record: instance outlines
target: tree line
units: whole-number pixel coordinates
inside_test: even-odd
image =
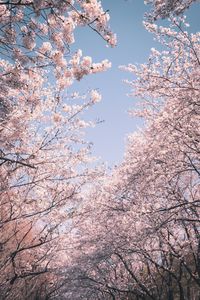
[[[0,299],[17,300],[30,299],[37,300],[57,299],[154,300],[198,300],[200,295],[200,202],[199,195],[200,157],[199,153],[200,139],[199,125],[200,121],[199,85],[200,81],[200,34],[187,31],[188,24],[183,13],[195,0],[180,1],[150,0],[145,2],[152,8],[145,16],[144,26],[162,45],[161,52],[152,47],[148,62],[140,65],[128,65],[121,68],[134,74],[135,80],[126,82],[130,85],[132,95],[140,98],[140,107],[130,113],[144,118],[145,126],[141,130],[129,135],[123,162],[112,170],[111,175],[102,167],[91,167],[91,145],[84,140],[84,129],[96,124],[84,120],[83,113],[102,99],[97,89],[82,95],[77,92],[70,93],[70,88],[75,81],[98,72],[105,71],[112,66],[107,59],[97,63],[92,61],[91,57],[83,55],[80,49],[72,53],[70,47],[74,41],[74,30],[80,26],[85,26],[94,31],[112,47],[116,45],[116,37],[108,26],[109,15],[96,0],[57,1],[18,0],[0,2],[0,53],[0,130],[1,134],[0,165],[1,186],[0,195]],[[157,25],[157,20],[168,17],[170,25],[166,27]]]

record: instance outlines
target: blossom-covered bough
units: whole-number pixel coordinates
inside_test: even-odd
[[[161,18],[163,19],[169,17],[173,15],[177,15],[176,16],[180,15],[187,9],[195,2],[198,2],[198,0],[145,0],[144,3],[146,4],[150,4],[152,8],[150,12],[146,14],[150,21],[154,21]]]
[[[116,44],[116,38],[107,26],[109,18],[108,12],[104,12],[100,4],[96,1],[25,1],[1,1],[0,6],[0,17],[1,31],[0,36],[1,46],[0,44],[1,55],[5,60],[14,62],[12,66],[8,66],[1,64],[1,85],[6,91],[7,82],[18,88],[23,84],[23,80],[20,76],[20,71],[26,72],[30,69],[36,72],[40,68],[48,67],[52,66],[54,75],[56,77],[57,83],[61,88],[68,87],[72,84],[74,79],[80,79],[85,75],[105,70],[110,66],[106,60],[101,63],[93,64],[92,59],[88,57],[82,58],[82,54],[80,50],[73,54],[70,53],[70,45],[75,42],[74,37],[74,32],[77,27],[84,26],[88,26],[96,32],[112,46]]]
[[[14,1],[0,1],[0,51],[1,55],[0,66],[0,169],[1,184],[0,199],[0,295],[0,299],[40,299],[59,298],[59,287],[63,285],[58,271],[62,262],[67,267],[70,263],[70,257],[66,254],[69,241],[68,232],[72,229],[67,210],[71,206],[76,206],[81,200],[81,190],[94,181],[99,175],[99,170],[93,169],[88,169],[88,165],[92,160],[90,154],[90,144],[84,141],[84,128],[95,124],[83,120],[82,115],[85,110],[101,100],[101,96],[95,89],[84,95],[77,93],[70,94],[69,88],[75,80],[80,80],[83,76],[107,70],[111,64],[106,60],[94,64],[91,57],[83,56],[81,50],[71,53],[70,46],[74,41],[74,30],[80,26],[88,26],[97,33],[110,45],[114,46],[116,39],[108,27],[109,14],[101,8],[101,3],[95,0],[88,1],[20,0]]]

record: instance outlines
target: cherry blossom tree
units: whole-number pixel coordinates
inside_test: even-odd
[[[159,215],[154,214],[155,229],[167,228],[162,244],[168,247],[164,249],[169,256],[167,264],[175,258],[179,260],[180,276],[183,268],[196,285],[198,291],[199,279],[199,199],[198,193],[199,185],[199,157],[198,152],[199,134],[196,128],[199,121],[199,112],[198,108],[199,90],[198,86],[199,78],[199,33],[190,35],[180,26],[184,26],[184,18],[181,18],[179,24],[179,20],[173,20],[171,28],[165,28],[146,23],[147,29],[158,35],[160,40],[167,49],[160,53],[153,48],[148,64],[144,65],[139,68],[135,66],[129,66],[130,70],[138,75],[138,80],[131,83],[135,94],[143,99],[143,110],[138,113],[145,117],[148,123],[148,127],[145,140],[151,139],[145,160],[147,171],[143,169],[145,180],[142,184],[145,191],[144,182],[148,191],[145,196],[145,203],[150,202],[151,208],[145,208],[150,211],[157,211]],[[179,293],[183,298],[185,281],[180,288],[180,278],[176,278],[176,274],[171,274],[178,282],[180,289]],[[133,136],[131,144],[136,140]],[[129,148],[130,154],[135,152]],[[187,257],[191,252],[191,258]],[[159,224],[155,221],[160,219]]]
[[[2,299],[40,299],[59,298],[59,289],[61,284],[60,264],[63,257],[63,253],[67,253],[68,239],[68,233],[71,229],[68,213],[69,208],[78,205],[82,198],[81,191],[94,181],[99,175],[100,171],[94,168],[89,170],[88,166],[92,159],[90,153],[90,144],[84,141],[84,128],[95,125],[91,122],[86,122],[81,115],[87,109],[102,99],[101,95],[94,89],[84,95],[77,93],[70,94],[69,88],[75,80],[80,80],[83,76],[103,71],[110,67],[110,63],[106,59],[99,63],[93,63],[91,57],[83,56],[81,49],[72,54],[69,47],[74,41],[74,30],[79,26],[88,26],[113,47],[117,40],[108,27],[109,14],[104,12],[99,1],[94,0],[90,1],[19,1],[0,1],[0,24],[1,28],[0,41],[1,52],[0,69],[1,74],[0,85],[0,126],[1,138],[0,161],[1,190],[0,203],[1,210],[0,225],[0,249],[1,253],[0,264],[1,273],[0,278],[0,293]],[[64,265],[69,267],[70,261],[69,257],[64,255]]]

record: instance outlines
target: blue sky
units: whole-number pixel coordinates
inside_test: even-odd
[[[104,59],[109,59],[112,63],[112,68],[108,71],[104,73],[88,76],[75,84],[74,89],[83,93],[94,88],[98,89],[102,95],[102,101],[89,111],[86,117],[92,120],[100,119],[105,121],[92,129],[87,129],[86,139],[94,143],[93,148],[93,155],[100,157],[111,166],[120,163],[122,160],[125,146],[125,142],[127,134],[132,132],[142,125],[141,120],[129,116],[127,111],[135,105],[139,100],[127,97],[126,94],[130,92],[129,87],[122,83],[122,79],[131,79],[130,74],[119,70],[118,66],[130,63],[144,63],[148,58],[151,47],[156,48],[158,44],[153,40],[153,36],[145,30],[142,23],[144,14],[147,9],[142,0],[102,0],[102,4],[105,10],[109,9],[111,29],[117,34],[118,44],[115,48],[107,48],[104,41],[94,32],[88,28],[79,29],[75,35],[76,42],[75,47],[83,50],[83,56],[87,55],[92,56],[94,63]],[[200,6],[196,3],[187,13],[188,19],[191,25],[192,32],[199,31],[200,23]]]

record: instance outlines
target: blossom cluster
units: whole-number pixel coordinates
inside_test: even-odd
[[[164,18],[169,17],[172,15],[177,15],[175,16],[182,14],[185,10],[189,8],[192,3],[199,1],[200,0],[182,0],[184,1],[175,0],[171,1],[171,0],[168,1],[164,0],[145,0],[144,3],[146,4],[150,4],[152,7],[152,9],[150,13],[146,14],[151,21],[154,21],[160,18]]]

